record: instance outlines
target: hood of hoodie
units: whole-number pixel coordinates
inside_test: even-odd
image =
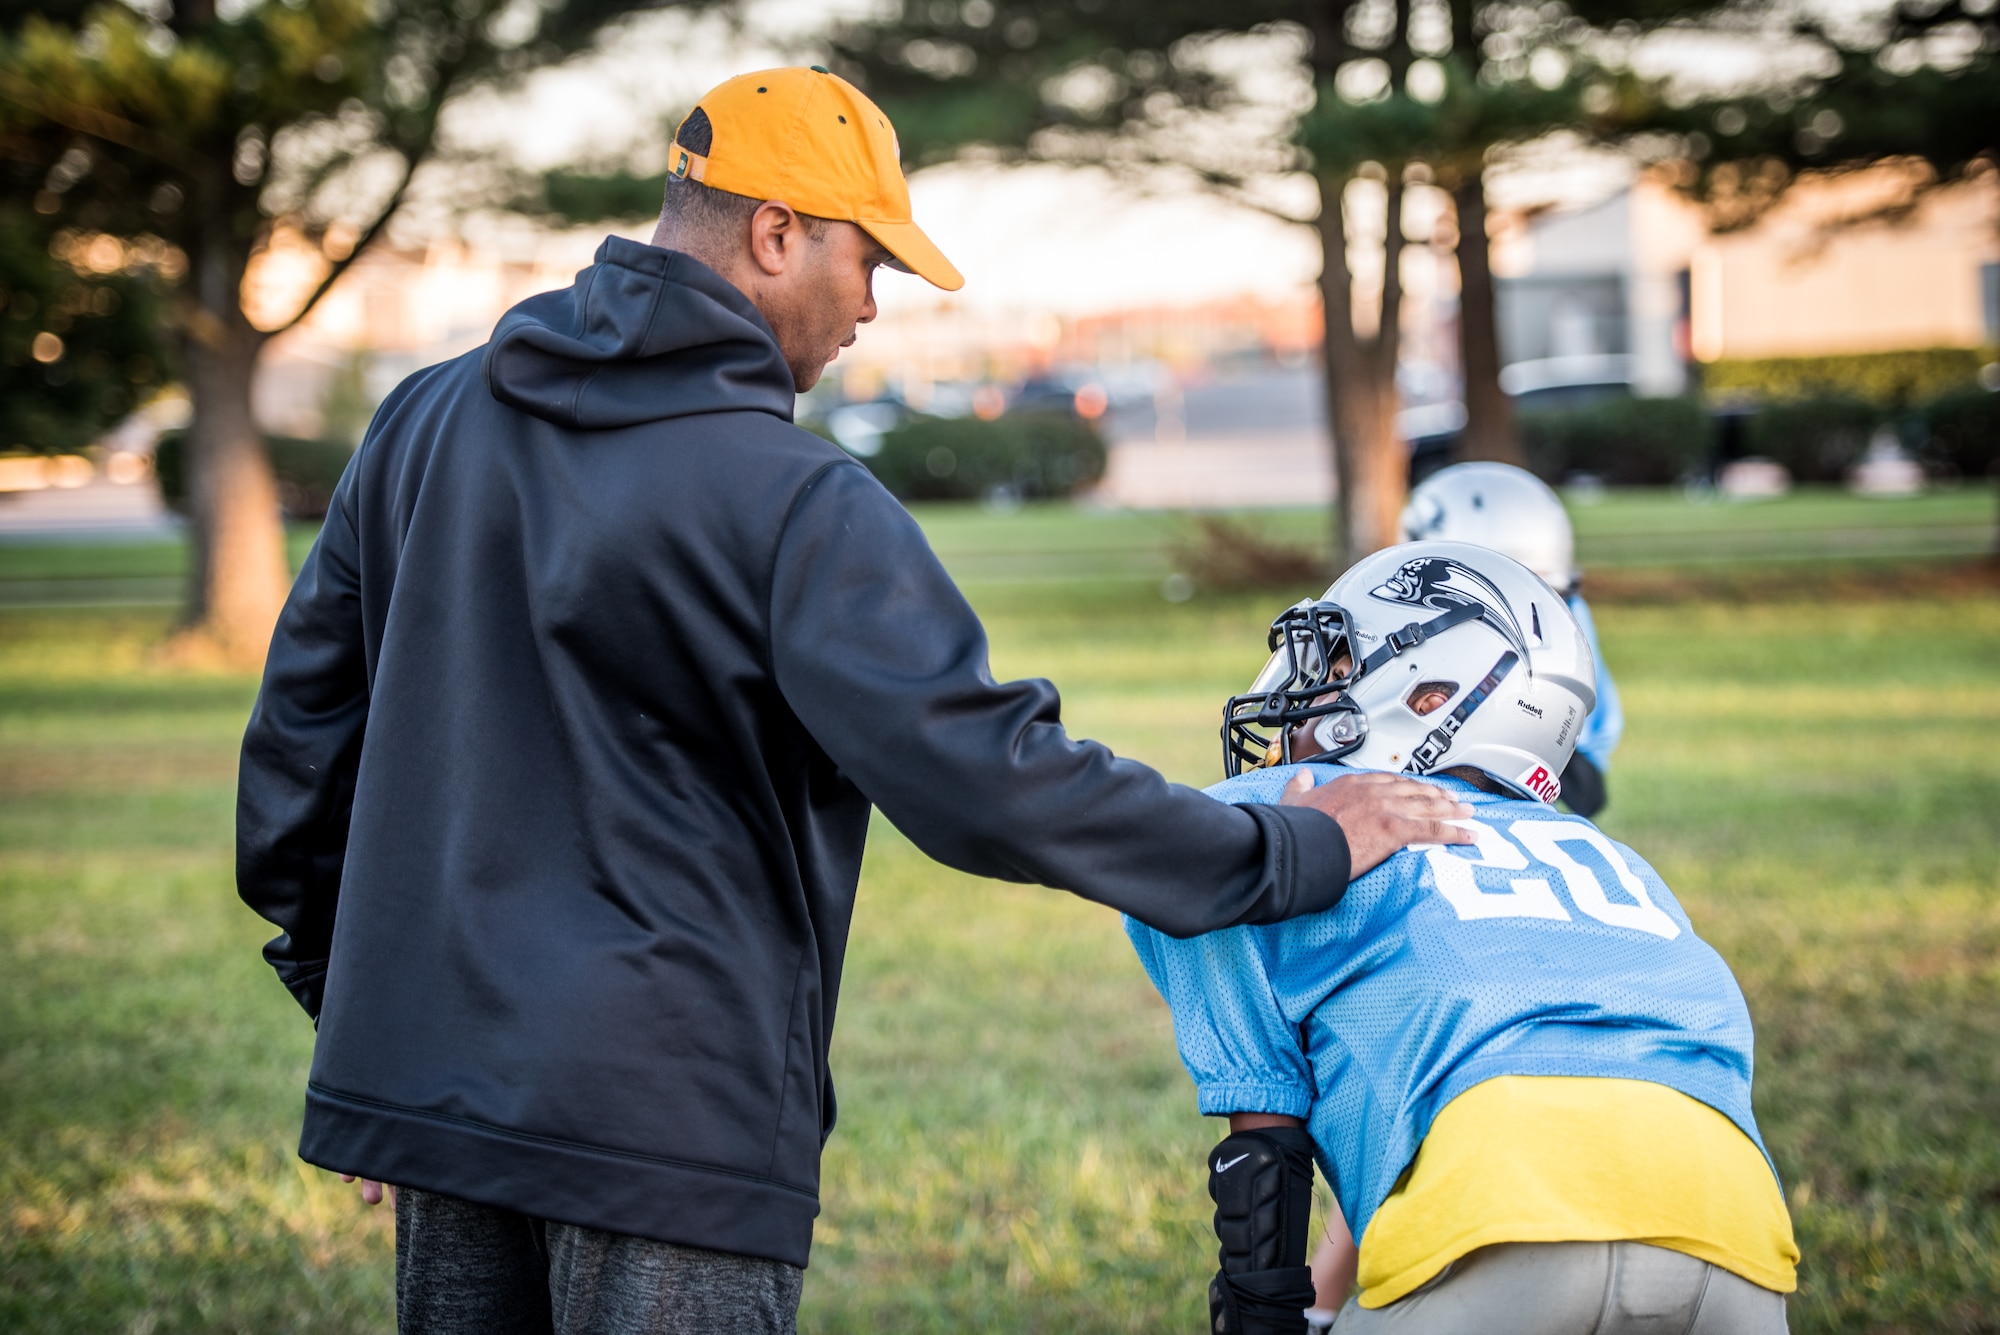
[[[610,429],[711,412],[756,410],[792,420],[796,387],[769,324],[742,292],[707,266],[683,253],[610,236],[570,288],[530,297],[501,316],[482,362],[490,393],[502,403],[569,429]]]

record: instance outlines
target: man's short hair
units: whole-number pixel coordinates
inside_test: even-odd
[[[668,176],[661,217],[673,222],[678,230],[683,229],[699,234],[719,234],[738,231],[745,227],[762,200],[714,189],[693,180]]]
[[[708,236],[739,234],[764,200],[718,190],[688,179],[669,176],[666,184],[661,219],[674,223],[676,232]],[[808,238],[817,242],[824,230],[825,219],[800,212],[798,216]]]

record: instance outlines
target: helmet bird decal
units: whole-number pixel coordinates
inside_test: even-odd
[[[1523,660],[1528,656],[1528,643],[1503,594],[1489,579],[1458,561],[1442,556],[1405,561],[1384,583],[1369,591],[1373,598],[1444,612],[1460,606],[1477,606],[1480,610],[1479,619],[1504,637]]]

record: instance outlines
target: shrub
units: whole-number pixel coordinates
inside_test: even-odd
[[[1766,404],[1748,424],[1746,443],[1751,454],[1769,458],[1783,465],[1799,482],[1838,482],[1864,454],[1872,434],[1885,418],[1883,409],[1863,398],[1846,395],[1826,395]]]
[[[1904,351],[1810,357],[1721,360],[1702,368],[1703,387],[1710,395],[1736,395],[1765,400],[1801,399],[1833,395],[1862,399],[1880,408],[1903,408],[1976,382],[1980,366],[1987,357],[1976,349],[1935,348]]]
[[[1313,548],[1274,540],[1249,523],[1238,523],[1219,516],[1206,515],[1195,517],[1192,530],[1176,536],[1169,547],[1174,566],[1200,588],[1209,591],[1244,591],[1316,589],[1330,579],[1331,562],[1326,554]]]
[[[1569,409],[1549,409],[1521,413],[1518,426],[1531,470],[1552,483],[1578,472],[1593,474],[1612,486],[1670,484],[1706,464],[1709,448],[1709,422],[1700,404],[1692,398],[1618,398]]]
[[[1925,406],[1920,415],[1929,436],[1924,454],[1925,462],[1937,470],[1974,478],[2000,472],[2000,393],[1975,388],[1944,395]]]
[[[287,518],[305,520],[324,519],[331,501],[332,493],[354,451],[352,446],[338,442],[268,435],[266,445],[278,485],[281,506]],[[187,505],[184,431],[164,432],[156,445],[155,470],[163,500],[172,508],[184,512]]]
[[[1103,442],[1090,424],[1064,412],[1019,412],[993,420],[915,416],[883,435],[879,452],[863,461],[895,496],[904,501],[978,499],[1001,493],[1024,499],[1066,496],[1102,476],[1106,457]]]
[[[16,184],[26,178],[10,176],[6,195],[0,201],[0,359],[0,451],[58,455],[82,451],[149,397],[163,381],[173,339],[167,334],[166,283],[154,270],[140,268],[139,249],[113,245],[120,259],[111,273],[97,266],[99,239],[28,208],[35,187]],[[21,171],[26,159],[8,168]]]
[[[162,433],[157,440],[154,455],[154,475],[163,500],[174,511],[185,513],[187,506],[187,491],[184,432],[176,430]]]

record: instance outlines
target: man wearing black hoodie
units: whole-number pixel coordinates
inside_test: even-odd
[[[528,299],[504,316],[486,348],[411,376],[381,406],[282,614],[242,753],[237,873],[243,899],[282,930],[264,954],[318,1026],[300,1155],[339,1173],[397,1184],[398,1322],[417,1331],[789,1331],[818,1206],[819,1153],[835,1117],[826,1056],[870,804],[940,862],[982,875],[1065,888],[1179,936],[1326,909],[1356,876],[1408,842],[1463,842],[1441,790],[1380,774],[1317,787],[1290,806],[1229,807],[1064,733],[1048,682],[994,683],[981,627],[905,511],[854,460],[790,422],[794,399],[873,315],[872,270],[887,263],[955,289],[958,274],[912,222],[892,129],[865,96],[825,71],[788,69],[734,79],[710,93],[678,130],[666,208],[653,246],[611,238],[571,288]]]

